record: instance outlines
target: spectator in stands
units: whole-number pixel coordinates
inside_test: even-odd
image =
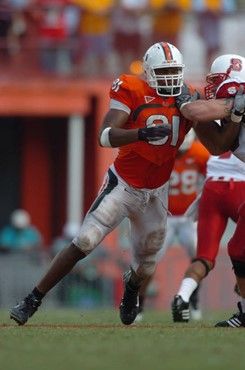
[[[3,61],[5,62],[9,55],[8,44],[8,40],[12,22],[12,17],[11,8],[9,3],[7,0],[3,0],[2,2],[1,0],[0,11],[0,62]]]
[[[224,1],[226,0],[212,1],[214,2],[205,0],[201,1],[197,0],[193,0],[193,9],[196,14],[197,22],[198,32],[204,44],[205,48],[205,67],[207,71],[212,62],[218,55],[221,47],[221,21],[225,14],[230,14],[235,11],[236,7],[234,0]]]
[[[10,224],[4,227],[0,232],[0,251],[13,253],[14,252],[38,252],[42,244],[42,237],[40,233],[36,227],[31,224],[31,218],[28,212],[23,209],[16,209],[10,216]]]
[[[123,71],[129,71],[129,66],[132,61],[140,59],[143,52],[151,42],[150,40],[151,28],[150,19],[148,9],[148,0],[119,0],[114,10],[112,18],[113,36],[113,47],[116,53],[117,61],[117,65],[120,73]]]
[[[26,33],[26,23],[24,9],[25,2],[24,1],[22,5],[21,1],[18,7],[17,5],[12,7],[12,21],[9,34],[9,47],[11,55],[15,56],[17,54],[21,51],[22,47],[22,40]]]
[[[116,0],[74,0],[74,3],[80,7],[81,13],[81,17],[79,31],[79,50],[80,54],[78,57],[78,70],[84,74],[89,75],[107,74],[112,72],[110,70],[111,51],[111,14],[115,1]]]
[[[162,39],[166,40],[171,43],[179,47],[179,34],[182,29],[183,25],[183,17],[185,10],[188,10],[187,3],[185,8],[184,5],[180,0],[149,0],[151,8],[152,20],[152,43],[157,42]]]
[[[67,74],[71,72],[71,51],[68,44],[69,37],[69,33],[71,30],[70,26],[71,6],[68,7],[66,0],[36,0],[37,13],[35,14],[37,22],[41,65],[46,72]],[[72,12],[72,16],[75,20],[73,16],[74,12]]]

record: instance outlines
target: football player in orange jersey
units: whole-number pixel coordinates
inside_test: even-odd
[[[168,183],[178,149],[192,125],[191,121],[184,118],[179,109],[184,104],[183,99],[177,100],[181,93],[184,82],[183,77],[184,64],[180,51],[174,46],[166,42],[160,42],[153,45],[147,50],[143,59],[143,65],[145,73],[145,79],[130,75],[121,75],[112,85],[110,92],[110,108],[103,121],[99,137],[99,144],[104,147],[119,147],[119,154],[109,169],[103,187],[85,217],[81,226],[80,231],[69,246],[57,254],[47,272],[28,296],[22,301],[11,309],[9,316],[22,326],[37,310],[47,292],[57,284],[74,266],[78,261],[84,258],[100,244],[106,235],[112,231],[126,216],[130,221],[133,258],[130,270],[125,276],[125,288],[120,307],[120,317],[122,322],[127,325],[133,323],[138,312],[138,297],[139,289],[144,280],[153,274],[157,263],[157,255],[163,244],[165,235],[168,201]],[[208,108],[212,107],[212,113],[207,108],[204,122],[205,126],[213,125],[212,119],[230,117],[232,102],[224,101],[211,102]],[[192,98],[196,98],[196,93]]]

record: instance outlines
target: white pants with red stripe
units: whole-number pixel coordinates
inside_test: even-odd
[[[156,189],[137,189],[130,186],[117,174],[113,166],[112,166],[106,175],[104,183],[97,197],[85,217],[78,236],[72,241],[86,254],[88,254],[101,243],[105,236],[121,223],[126,216],[130,222],[130,234],[132,249],[133,260],[131,266],[138,275],[143,276],[147,276],[152,275],[155,269],[157,261],[157,254],[163,246],[165,236],[167,215],[168,199],[168,182]]]

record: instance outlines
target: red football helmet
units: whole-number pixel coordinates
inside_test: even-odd
[[[219,85],[224,81],[231,78],[236,80],[240,82],[245,82],[245,58],[239,55],[231,54],[228,54],[217,57],[214,61],[211,66],[210,73],[207,75],[206,80],[208,84],[205,88],[205,95],[206,99],[211,99],[215,97],[215,93]]]

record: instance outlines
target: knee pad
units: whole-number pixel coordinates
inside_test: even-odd
[[[234,272],[236,276],[241,278],[245,278],[245,261],[240,261],[231,259],[231,260],[233,267]]]
[[[77,246],[80,250],[80,251],[86,255],[90,254],[97,245],[89,236],[90,235],[79,235],[72,240],[73,244]]]
[[[212,269],[209,265],[207,261],[201,258],[195,258],[194,260],[193,258],[191,262],[197,262],[197,261],[202,263],[205,268],[205,278],[211,270]]]

